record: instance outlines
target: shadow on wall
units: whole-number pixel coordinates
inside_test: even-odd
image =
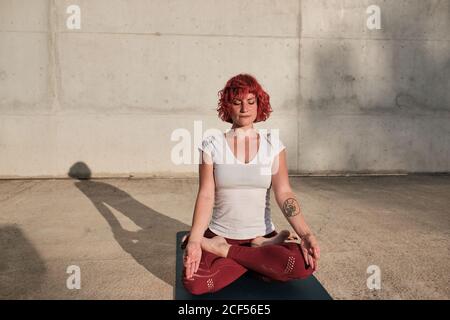
[[[0,225],[0,299],[19,299],[32,298],[34,293],[39,292],[44,277],[47,271],[44,263],[37,251],[21,230],[15,225]]]
[[[395,2],[399,7],[398,11],[403,13],[410,18],[408,23],[396,25],[394,30],[399,34],[405,34],[419,41],[396,41],[392,47],[392,63],[397,93],[395,100],[395,109],[405,117],[409,118],[411,122],[408,132],[410,137],[407,147],[411,149],[406,153],[402,161],[413,161],[414,166],[420,171],[437,172],[448,172],[450,168],[450,139],[447,139],[450,135],[450,51],[448,30],[450,26],[450,1],[418,1],[416,6],[411,6],[406,2]],[[396,135],[395,139],[401,139],[405,134],[400,131],[393,131]],[[420,15],[425,18],[419,19],[412,19]]]
[[[301,86],[301,128],[309,128],[310,136],[319,139],[305,148],[312,151],[300,156],[299,163],[318,164],[320,171],[374,172],[435,171],[448,172],[448,151],[450,147],[448,119],[450,112],[450,96],[449,92],[450,64],[449,48],[443,31],[449,28],[448,18],[450,5],[448,1],[401,1],[382,4],[382,30],[371,30],[363,29],[359,38],[329,39],[312,38],[301,40],[305,46],[302,50],[303,60],[300,67],[310,72],[303,76],[304,82]],[[350,1],[345,11],[357,10],[364,16],[366,5],[362,2],[356,9]],[[357,121],[347,120],[347,116],[356,117]],[[340,124],[340,119],[346,119],[345,126]],[[330,125],[338,130],[329,130]],[[305,146],[299,146],[299,150],[304,150]]]
[[[82,162],[77,162],[70,168],[69,176],[78,180],[75,185],[94,205],[110,226],[114,237],[121,247],[134,258],[137,262],[154,275],[168,284],[174,286],[175,282],[176,242],[176,233],[183,230],[190,230],[190,226],[167,216],[146,206],[135,199],[129,194],[118,188],[107,183],[90,180],[91,172],[88,166]],[[114,208],[135,223],[142,230],[134,231],[124,230],[118,219],[108,207]]]

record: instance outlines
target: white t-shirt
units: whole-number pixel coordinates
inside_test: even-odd
[[[208,227],[218,235],[232,239],[250,239],[267,234],[275,230],[271,217],[270,204],[270,193],[272,173],[278,168],[278,162],[274,163],[276,157],[285,147],[274,130],[256,129],[260,136],[260,143],[257,154],[246,164],[236,159],[223,133],[212,134],[203,139],[199,149],[208,154],[212,159],[214,171],[215,187],[215,201],[211,220]]]

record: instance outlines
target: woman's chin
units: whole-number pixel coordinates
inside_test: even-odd
[[[253,123],[253,122],[251,117],[244,117],[239,119],[239,123],[242,125],[248,125]]]

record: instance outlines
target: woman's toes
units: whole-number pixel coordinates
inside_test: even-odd
[[[282,239],[284,240],[288,239],[291,235],[291,232],[288,230],[281,230],[277,236],[278,236]]]
[[[278,244],[282,243],[290,237],[291,233],[290,231],[286,230],[281,230],[278,234],[270,238],[261,237],[257,237],[251,241],[251,246],[261,246],[274,244]]]

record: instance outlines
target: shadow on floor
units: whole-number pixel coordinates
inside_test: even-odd
[[[68,175],[76,178],[83,177],[74,184],[95,206],[111,227],[114,237],[121,247],[134,258],[137,262],[154,275],[165,282],[170,285],[175,286],[176,246],[176,233],[183,230],[190,230],[190,226],[150,208],[132,197],[130,194],[112,185],[99,181],[89,180],[90,174],[88,167],[82,163],[76,163],[72,168]],[[124,229],[115,215],[108,207],[112,207],[128,218],[142,230],[130,231]],[[76,170],[72,170],[75,166]]]
[[[47,272],[44,262],[37,251],[32,244],[27,238],[20,228],[13,224],[0,225],[0,299],[17,299],[32,298],[34,294],[39,292],[44,278]]]

